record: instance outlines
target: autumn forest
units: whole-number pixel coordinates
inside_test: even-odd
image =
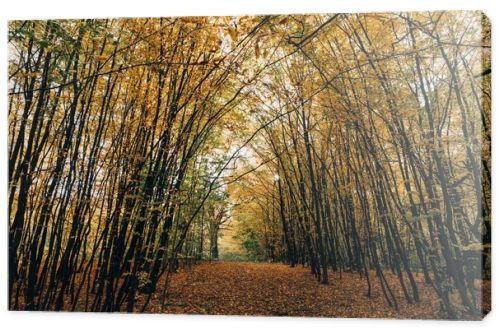
[[[16,21],[9,22],[8,115],[9,309],[27,310],[406,318],[481,319],[490,309],[491,252],[490,137],[491,46],[489,21],[481,12],[439,12],[107,19]]]

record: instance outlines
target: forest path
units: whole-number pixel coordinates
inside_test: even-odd
[[[354,273],[334,274],[330,273],[330,285],[322,285],[317,282],[307,268],[298,267],[292,268],[284,264],[240,262],[205,262],[173,275],[168,298],[164,309],[165,313],[213,314],[238,315],[302,316],[414,318],[439,318],[439,305],[430,288],[418,278],[422,301],[415,305],[407,305],[400,290],[395,290],[401,308],[399,312],[387,305],[374,274],[372,272],[372,297],[368,298],[366,294],[367,290],[366,279]],[[161,308],[159,294],[155,294],[147,312],[160,312]],[[386,274],[390,285],[396,289],[400,285],[396,282],[397,277],[391,274]]]

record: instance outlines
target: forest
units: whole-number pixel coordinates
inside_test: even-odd
[[[103,19],[10,21],[8,39],[8,244],[9,310],[234,314],[406,318],[481,319],[490,310],[491,248],[491,28],[488,20],[480,11],[282,15],[218,17],[118,18]]]

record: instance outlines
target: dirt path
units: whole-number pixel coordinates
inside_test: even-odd
[[[389,307],[382,294],[376,277],[372,276],[372,297],[368,298],[366,294],[367,290],[366,279],[361,279],[358,274],[343,273],[341,280],[338,274],[330,276],[331,285],[321,285],[313,277],[307,268],[294,268],[281,264],[228,262],[213,262],[198,265],[191,269],[175,274],[172,279],[168,301],[164,312],[172,313],[250,315],[282,316],[355,317],[412,318],[440,318],[439,304],[430,288],[418,278],[421,297],[421,303],[409,306],[404,300],[402,293],[398,288],[397,278],[389,273],[387,278],[399,300],[400,312]],[[159,295],[153,298],[149,312],[160,312]]]

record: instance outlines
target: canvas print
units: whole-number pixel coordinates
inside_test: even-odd
[[[480,11],[445,11],[437,12],[282,15],[219,17],[109,18],[10,21],[8,41],[8,171],[9,239],[8,309],[22,311],[118,312],[184,314],[481,320],[490,310],[491,262],[491,194],[490,171],[491,106],[490,23]]]

